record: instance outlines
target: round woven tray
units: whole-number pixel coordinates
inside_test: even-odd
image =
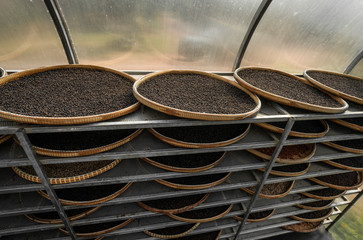
[[[119,159],[114,161],[107,165],[101,168],[95,170],[91,172],[76,176],[67,177],[59,178],[51,178],[53,177],[48,178],[50,183],[53,184],[66,184],[74,182],[82,181],[99,175],[113,168],[123,160]],[[41,181],[39,177],[25,172],[19,168],[17,167],[12,167],[13,171],[22,178],[32,182],[41,183]],[[81,163],[84,164],[86,163]]]
[[[160,209],[153,207],[150,206],[146,203],[141,201],[136,203],[140,206],[149,211],[157,213],[170,214],[175,214],[184,212],[194,208],[195,207],[200,205],[201,204],[209,197],[210,193],[207,193],[196,202],[192,204],[179,208],[169,209]],[[161,199],[157,201],[163,201],[165,200]],[[187,195],[186,197],[188,197]]]
[[[168,137],[160,133],[156,130],[152,128],[148,129],[150,133],[152,133],[154,136],[162,141],[174,146],[182,147],[187,148],[215,148],[224,146],[229,145],[236,142],[240,140],[244,137],[246,136],[250,129],[250,124],[248,124],[248,126],[245,131],[236,137],[233,138],[228,140],[218,142],[206,143],[200,143],[186,142]]]
[[[309,171],[311,164],[312,163],[304,163],[302,164],[306,164],[306,168],[304,170],[297,172],[289,172],[279,171],[272,169],[270,172],[270,174],[280,176],[299,176],[303,175]],[[264,172],[265,172],[265,169],[263,168],[257,170]]]
[[[298,207],[303,209],[314,210],[321,210],[325,209],[329,207],[334,203],[334,199],[332,200],[325,200],[330,202],[328,202],[328,203],[323,206],[317,207],[310,206],[302,204],[295,205]]]
[[[75,157],[91,155],[111,150],[120,146],[130,141],[140,134],[143,130],[144,129],[137,129],[136,131],[132,133],[128,136],[113,143],[98,147],[94,148],[78,150],[60,150],[50,149],[39,147],[33,144],[33,148],[36,153],[42,155],[54,157]],[[20,146],[20,143],[16,137],[14,135],[14,139]]]
[[[342,169],[349,170],[362,172],[363,170],[363,168],[355,167],[347,165],[341,164],[343,163],[338,163],[334,161],[328,160],[324,161],[324,163],[325,163],[335,167]],[[360,160],[363,161],[363,158]]]
[[[256,219],[252,219],[248,218],[247,221],[248,222],[259,222],[264,221],[268,219],[275,213],[276,209],[271,209],[273,210],[267,210],[271,212],[266,216],[263,218]],[[242,221],[243,219],[243,217],[238,216],[234,216],[233,218],[239,221]]]
[[[363,153],[363,149],[360,149],[352,148],[344,146],[331,142],[321,142],[324,144],[330,147],[343,151],[353,153],[361,154]]]
[[[112,232],[121,228],[125,226],[134,220],[135,219],[129,219],[116,226],[110,228],[95,232],[85,233],[77,233],[76,231],[76,236],[79,237],[95,237],[104,234]],[[59,228],[60,231],[68,235],[69,235],[69,232],[66,230],[62,228]]]
[[[180,172],[198,172],[205,171],[214,167],[218,165],[224,158],[226,154],[226,152],[224,152],[221,157],[217,159],[212,163],[204,166],[192,168],[179,167],[171,166],[164,164],[160,163],[149,158],[140,158],[143,160],[154,166],[167,170],[171,171]]]
[[[11,135],[3,135],[1,136],[0,137],[0,144],[5,142],[6,141],[11,138]]]
[[[170,217],[179,221],[194,223],[202,223],[214,221],[220,218],[221,218],[230,212],[233,206],[233,204],[231,204],[226,210],[222,212],[215,216],[207,218],[200,219],[188,218],[182,217],[176,214],[166,214]],[[207,210],[209,209],[204,209]]]
[[[361,78],[354,76],[340,73],[327,71],[317,70],[305,70],[303,73],[304,77],[310,82],[316,86],[338,96],[351,101],[359,104],[363,104],[363,99],[335,89],[328,86],[320,82],[309,75],[312,72],[318,72],[336,75],[339,76],[347,77],[348,78],[357,80],[362,81],[362,86],[363,84],[363,78]]]
[[[134,94],[136,99],[143,104],[158,111],[171,115],[179,117],[203,120],[235,120],[242,119],[254,116],[261,108],[261,102],[258,97],[254,94],[250,92],[236,83],[217,75],[200,71],[184,70],[167,70],[169,71],[156,72],[148,75],[136,81],[133,87]],[[195,74],[202,75],[214,78],[232,85],[238,88],[250,96],[256,104],[256,107],[251,111],[243,113],[237,114],[216,114],[197,112],[193,112],[185,110],[175,108],[160,104],[149,99],[143,96],[138,92],[138,88],[140,85],[156,76],[165,74]]]
[[[329,183],[323,181],[318,179],[319,178],[310,178],[308,179],[320,185],[329,187],[334,189],[341,190],[348,190],[355,189],[361,186],[363,183],[362,173],[360,172],[356,172],[358,180],[358,181],[355,185],[351,186],[344,186],[336,185]]]
[[[29,219],[33,221],[38,223],[49,224],[61,224],[62,222],[63,221],[59,218],[60,219],[48,219],[37,217],[37,214],[26,214],[25,216]],[[68,215],[69,220],[72,221],[80,219],[96,211],[100,208],[102,208],[99,206],[97,207],[95,207],[81,213],[71,216]]]
[[[317,138],[325,136],[328,132],[329,130],[329,126],[327,122],[323,120],[320,120],[325,129],[323,132],[317,133],[308,133],[295,131],[291,130],[289,134],[289,136],[299,137],[304,138]],[[284,129],[273,125],[268,123],[253,123],[256,125],[263,128],[270,130],[270,131],[282,134],[284,131]]]
[[[284,229],[296,232],[305,233],[307,233],[315,231],[320,228],[323,224],[323,221],[319,222],[317,222],[311,223],[303,222],[287,226],[283,226]]]
[[[30,116],[8,112],[0,110],[0,118],[2,118],[18,122],[25,123],[38,124],[61,125],[82,124],[103,121],[110,119],[119,117],[133,112],[139,108],[140,104],[138,101],[137,103],[125,108],[112,112],[94,115],[75,117],[50,117],[34,116]],[[122,72],[117,71],[112,69],[98,66],[88,65],[73,64],[71,65],[62,65],[40,68],[15,73],[1,79],[0,82],[0,86],[9,82],[14,81],[22,77],[50,70],[68,68],[74,68],[91,69],[104,71],[111,72],[126,78],[133,82],[137,80]]]
[[[164,239],[170,239],[179,238],[184,236],[190,233],[191,232],[201,224],[199,223],[195,223],[191,228],[186,231],[182,233],[170,235],[164,235],[153,233],[152,230],[145,230],[144,233],[152,237]]]
[[[345,121],[343,120],[345,119],[330,119],[330,121],[331,121],[345,127],[358,131],[363,132],[363,126],[362,126],[355,124]]]
[[[188,185],[174,183],[167,180],[159,179],[155,179],[155,181],[163,185],[173,188],[187,190],[196,190],[209,188],[220,184],[227,180],[230,177],[231,173],[232,172],[228,172],[225,176],[220,179],[213,182],[204,184]]]
[[[290,216],[292,219],[305,222],[320,222],[327,218],[333,213],[333,209],[331,208],[329,212],[325,215],[319,218],[311,218],[313,219],[298,217],[300,216]],[[322,211],[322,210],[318,210],[321,211]],[[322,209],[324,210],[326,209]]]
[[[315,153],[316,149],[316,144],[314,143],[312,144],[304,144],[309,147],[308,148],[305,153],[305,156],[298,159],[289,159],[277,158],[276,161],[277,162],[289,164],[296,164],[303,163],[307,161],[313,157]],[[266,160],[270,160],[271,156],[261,152],[257,149],[245,149],[249,152],[257,156]],[[288,146],[283,147],[286,148],[290,146]]]
[[[346,191],[344,189],[340,194],[328,196],[321,196],[317,195],[307,192],[301,192],[301,194],[307,197],[321,200],[333,200],[340,197],[344,195]]]
[[[106,202],[115,198],[127,190],[132,184],[133,183],[127,183],[127,184],[115,192],[107,196],[100,198],[91,200],[83,201],[78,201],[63,199],[59,199],[60,202],[64,205],[71,205],[84,206],[88,206],[98,204],[105,202]],[[37,191],[40,195],[50,200],[50,198],[46,192],[42,190],[38,191]]]
[[[289,193],[292,189],[294,185],[295,181],[295,180],[291,181],[290,182],[290,187],[284,192],[280,194],[272,195],[264,194],[260,193],[258,197],[260,198],[269,199],[274,199],[281,198],[289,194]],[[256,194],[255,193],[255,191],[248,188],[243,188],[241,189],[248,193],[252,195]]]
[[[253,92],[265,98],[278,103],[293,107],[307,110],[312,111],[326,113],[340,113],[345,111],[349,106],[344,100],[339,97],[326,93],[332,98],[342,105],[339,107],[335,108],[333,107],[327,107],[308,103],[288,98],[272,93],[265,91],[250,84],[238,76],[238,72],[247,69],[254,69],[268,71],[276,72],[287,76],[301,82],[314,87],[313,85],[306,80],[284,72],[273,69],[268,68],[256,67],[239,67],[234,73],[234,77],[238,82],[240,84],[244,87]]]

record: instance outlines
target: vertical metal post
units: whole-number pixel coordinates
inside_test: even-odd
[[[344,72],[345,74],[349,74],[358,63],[363,57],[363,49],[361,49],[359,53],[358,51],[358,54],[354,57],[352,61],[347,67]]]
[[[272,156],[270,160],[267,165],[266,169],[260,182],[257,188],[255,193],[249,203],[247,210],[244,215],[243,219],[240,224],[236,233],[236,234],[233,239],[236,240],[240,234],[244,227],[254,205],[262,189],[264,184],[266,181],[271,170],[274,165],[277,158],[289,134],[295,121],[295,119],[294,118],[290,118],[287,123],[278,143]]]
[[[72,239],[75,240],[77,239],[75,233],[65,212],[53,188],[52,188],[47,176],[43,169],[43,168],[39,161],[34,152],[31,144],[28,137],[23,129],[20,129],[16,132],[16,136],[21,144],[21,145],[24,150],[34,169],[41,181],[55,208],[64,224]]]
[[[327,231],[329,231],[331,227],[332,227],[346,214],[349,210],[360,198],[363,194],[363,190],[360,191],[360,192],[349,204],[337,217],[338,218],[335,218],[333,222],[327,227]]]
[[[233,72],[239,67],[242,61],[242,59],[245,53],[249,43],[261,19],[272,1],[273,0],[263,0],[257,10],[253,18],[252,19],[247,31],[242,42],[236,57],[232,71]]]
[[[44,2],[47,8],[56,28],[61,41],[65,52],[69,63],[72,64],[78,64],[78,58],[71,39],[66,22],[63,16],[62,12],[60,8],[57,0],[44,0]]]

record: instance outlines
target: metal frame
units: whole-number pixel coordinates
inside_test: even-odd
[[[232,71],[234,71],[239,67],[241,63],[250,41],[259,23],[270,4],[271,4],[272,0],[263,0],[257,10],[250,24],[242,42],[238,52],[233,66]]]
[[[345,74],[349,74],[359,62],[363,57],[363,49],[361,49],[359,53],[353,58],[352,62],[348,65],[344,71]]]
[[[73,44],[67,25],[60,8],[57,0],[44,0],[44,2],[47,8],[55,26],[57,30],[58,34],[59,37],[62,43],[64,51],[65,51],[69,64],[78,64],[78,58],[75,50]]]

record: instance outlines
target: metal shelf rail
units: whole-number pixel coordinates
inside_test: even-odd
[[[135,221],[123,228],[105,235],[105,239],[154,239],[143,234],[142,230],[186,224],[160,214],[149,212],[139,207],[135,202],[139,201],[191,195],[210,192],[211,196],[207,201],[194,209],[200,209],[231,204],[235,204],[231,212],[219,220],[202,224],[190,234],[195,234],[223,229],[222,239],[260,239],[264,236],[269,236],[287,233],[279,227],[298,222],[288,218],[289,216],[310,211],[298,209],[294,205],[315,201],[297,194],[301,192],[325,188],[306,180],[311,177],[347,172],[347,170],[337,169],[319,162],[325,160],[361,156],[362,154],[344,153],[319,143],[323,142],[350,139],[361,139],[363,134],[332,124],[331,130],[325,137],[310,139],[289,138],[288,135],[295,121],[342,118],[363,117],[363,108],[356,106],[341,114],[327,114],[315,113],[294,109],[263,100],[263,107],[256,117],[237,121],[201,121],[175,118],[144,107],[129,115],[104,122],[72,126],[43,126],[21,124],[0,119],[0,134],[16,134],[23,147],[9,143],[0,145],[0,196],[0,235],[5,239],[70,239],[83,239],[75,236],[72,227],[94,223],[100,223],[126,219],[132,217]],[[113,129],[192,126],[199,125],[213,125],[264,122],[275,122],[278,121],[287,121],[284,133],[280,135],[273,134],[254,126],[246,137],[238,142],[228,146],[210,149],[185,149],[170,146],[156,139],[146,131],[129,143],[111,151],[90,156],[74,158],[55,158],[38,156],[33,150],[27,134],[49,132],[86,131],[108,130]],[[99,211],[82,219],[70,222],[64,211],[83,207],[77,206],[61,206],[54,190],[64,188],[87,187],[125,182],[134,182],[130,189],[115,199],[94,206],[103,206]],[[50,185],[42,167],[43,164],[108,160],[123,159],[119,165],[108,172],[88,180],[64,185]],[[228,151],[227,155],[220,165],[207,171],[196,173],[183,173],[171,172],[154,167],[137,158],[144,157],[163,156],[220,151]],[[278,177],[268,175],[273,167],[285,164],[274,163],[283,146],[307,143],[317,143],[317,150],[313,158],[309,160],[312,164],[308,173],[297,177]],[[153,179],[185,177],[225,172],[232,172],[230,179],[225,183],[206,189],[196,191],[171,189],[154,182]],[[271,200],[259,199],[257,196],[264,184],[280,182],[296,180],[293,190],[284,198]],[[64,224],[37,224],[26,220],[22,214],[57,211]],[[251,212],[267,210],[278,207],[279,211],[271,219],[257,224],[248,223],[244,220],[240,222],[233,220],[233,216],[244,214],[246,220]],[[31,183],[17,177],[9,167],[32,165],[42,180],[42,184]],[[270,161],[263,161],[245,151],[246,148],[276,147]],[[351,203],[345,199],[336,202],[333,206],[348,205],[347,210],[361,195],[360,190],[350,190],[346,194],[359,194]],[[256,185],[258,193],[251,196],[239,189]],[[72,233],[69,238],[57,232],[57,227],[65,227]],[[45,200],[37,194],[36,190],[46,190],[52,201]],[[256,170],[260,168],[266,168],[264,173]],[[341,216],[339,210],[333,213]],[[231,78],[230,74],[226,77]]]

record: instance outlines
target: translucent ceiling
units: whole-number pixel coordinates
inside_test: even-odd
[[[69,0],[53,0],[58,3],[66,24],[80,63],[101,65],[123,70],[201,69],[199,70],[230,72],[237,56],[238,50],[261,1],[249,0]],[[273,0],[253,34],[242,61],[242,66],[257,65],[270,67],[301,74],[304,69],[317,68],[343,72],[359,51],[363,50],[363,0],[350,1],[330,0]],[[12,70],[33,68],[41,66],[67,63],[66,55],[51,17],[43,0],[0,0],[0,7],[3,11],[0,17],[1,28],[0,35],[0,66]],[[362,76],[362,61],[353,69],[352,74]]]

